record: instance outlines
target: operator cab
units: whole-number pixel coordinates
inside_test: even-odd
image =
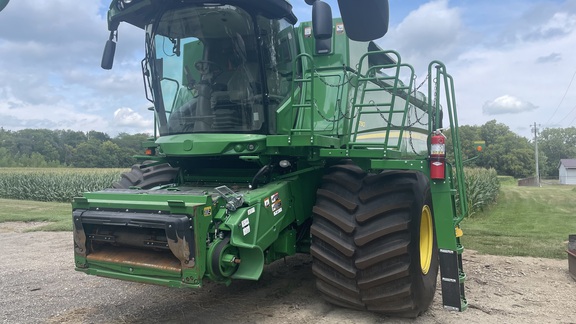
[[[268,18],[232,5],[220,5],[210,4],[166,10],[146,26],[146,58],[143,63],[143,69],[158,115],[160,135],[190,133],[244,133],[267,134],[275,132],[276,109],[289,97],[292,73],[292,61],[295,56],[296,46],[292,24],[286,18]]]

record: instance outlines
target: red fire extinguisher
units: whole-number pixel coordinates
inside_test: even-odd
[[[445,170],[446,148],[446,137],[442,134],[440,130],[435,130],[431,138],[430,164],[430,178],[434,180],[445,180]]]

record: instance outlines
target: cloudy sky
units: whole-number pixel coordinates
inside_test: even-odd
[[[480,125],[492,119],[507,125],[519,135],[530,137],[530,125],[536,122],[540,128],[576,126],[576,0],[432,0],[390,0],[391,21],[388,34],[377,42],[384,48],[398,50],[405,61],[414,65],[420,81],[425,74],[428,62],[437,59],[445,62],[455,79],[460,125]],[[101,54],[108,35],[105,16],[109,1],[45,0],[12,0],[0,14],[0,127],[11,130],[29,128],[68,129],[85,131],[96,130],[114,135],[120,132],[151,132],[153,116],[147,109],[151,104],[145,99],[139,61],[143,56],[143,32],[126,24],[121,25],[114,69],[110,71],[100,69]],[[301,0],[291,0],[295,12],[301,21],[310,19],[310,8]],[[330,0],[335,16],[340,16],[335,1]]]

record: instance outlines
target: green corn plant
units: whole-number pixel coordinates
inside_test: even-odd
[[[75,196],[87,191],[96,191],[111,187],[114,182],[118,180],[124,169],[71,169],[67,168],[41,169],[7,168],[0,168],[0,198],[52,202],[69,202]]]
[[[471,216],[476,212],[482,210],[487,206],[496,202],[500,189],[500,183],[495,169],[473,168],[464,168],[466,192],[468,207],[468,215],[464,215],[467,217]],[[457,194],[456,199],[456,203],[458,207],[460,203],[460,198]]]

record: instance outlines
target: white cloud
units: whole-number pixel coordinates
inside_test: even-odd
[[[550,125],[571,126],[576,117],[576,86],[572,86],[560,102],[576,69],[576,0],[536,1],[515,0],[505,1],[478,1],[422,0],[412,1],[390,0],[391,25],[388,34],[377,42],[382,48],[399,50],[404,62],[414,65],[419,76],[418,85],[423,78],[429,61],[437,59],[444,61],[455,82],[460,124],[481,124],[496,117],[517,133],[535,121],[542,122],[544,128]],[[145,99],[139,61],[143,58],[143,31],[121,23],[114,67],[111,71],[100,70],[100,58],[108,33],[105,14],[110,0],[91,1],[78,5],[78,0],[14,0],[0,13],[0,126],[9,129],[44,127],[87,131],[92,129],[113,135],[121,131],[134,132],[148,132],[152,130],[153,115],[145,109],[151,104]],[[298,16],[303,20],[309,20],[311,8],[302,1],[291,1]],[[329,0],[336,18],[338,1]],[[529,130],[520,135],[529,136]]]
[[[461,12],[459,8],[449,6],[448,0],[435,0],[422,5],[415,10],[411,12],[379,42],[383,48],[398,50],[404,58],[413,64],[420,65],[421,61],[429,61],[433,59],[445,59],[452,55],[459,49],[460,43],[464,37],[464,28],[461,17]]]
[[[545,56],[541,56],[536,59],[536,63],[545,63],[558,62],[562,60],[562,55],[558,53],[550,53],[550,54]]]
[[[569,34],[573,31],[576,25],[576,15],[564,12],[557,12],[544,23],[540,25],[537,25],[530,30],[527,34],[528,38],[536,39],[545,38],[557,37]]]
[[[562,104],[558,106],[576,69],[576,58],[573,54],[576,43],[576,30],[569,17],[576,14],[576,5],[568,11],[566,3],[561,5],[550,3],[523,9],[524,13],[505,23],[500,23],[503,27],[493,30],[493,36],[484,42],[480,37],[474,46],[468,46],[465,51],[448,61],[448,71],[454,75],[456,87],[456,95],[459,105],[460,125],[471,124],[480,125],[497,116],[497,121],[507,125],[514,131],[523,136],[530,137],[530,129],[526,126],[536,122],[542,123],[544,127],[558,126],[565,127],[574,126],[572,122],[576,114],[570,112],[576,102],[576,89],[573,85]],[[525,105],[520,104],[502,94],[523,101]],[[559,20],[561,24],[551,23],[557,17],[566,17]],[[557,16],[558,12],[570,12],[570,14]],[[559,30],[563,32],[550,33],[551,30]],[[537,37],[529,37],[529,35],[540,35]]]
[[[142,128],[147,128],[151,130],[153,126],[153,121],[149,117],[151,116],[144,117],[130,108],[123,107],[118,109],[114,112],[114,124],[121,127],[137,129]]]
[[[9,89],[0,92],[6,94],[8,98],[4,101],[0,101],[0,125],[6,129],[10,129],[17,130],[25,128],[69,129],[80,131],[87,131],[95,129],[107,129],[108,122],[101,116],[94,114],[88,114],[80,111],[76,111],[75,107],[64,101],[52,102],[48,104],[31,104],[11,96]]]
[[[104,45],[109,33],[105,15],[109,0],[95,1],[80,5],[75,0],[30,0],[26,1],[13,1],[2,11],[0,21],[0,106],[0,126],[9,129],[33,128],[68,129],[85,131],[94,130],[106,132],[111,135],[118,133],[118,126],[111,121],[115,108],[124,106],[145,107],[149,105],[144,95],[140,64],[143,54],[143,31],[123,23],[118,31],[120,35],[116,53],[116,62],[112,71],[105,71],[100,68],[100,61]],[[151,128],[147,123],[143,129],[131,128],[133,132],[147,131]]]
[[[490,115],[507,114],[514,114],[526,112],[531,111],[537,109],[537,107],[531,103],[510,95],[504,95],[487,102],[483,105],[483,110],[484,114]]]

